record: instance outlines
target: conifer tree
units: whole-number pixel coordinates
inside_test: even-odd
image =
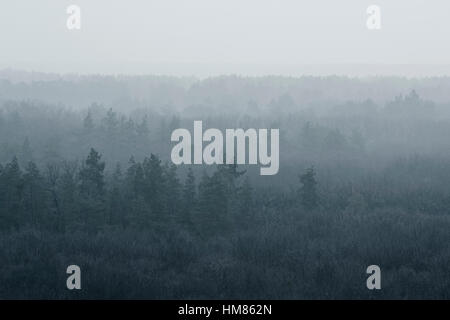
[[[189,168],[187,176],[183,187],[182,194],[182,202],[183,210],[182,210],[180,222],[187,225],[191,225],[192,221],[192,215],[195,209],[197,202],[197,194],[196,190],[195,177],[192,168]]]
[[[316,188],[317,183],[315,177],[315,172],[313,167],[309,167],[306,171],[307,172],[299,176],[302,185],[300,189],[300,196],[301,204],[308,210],[316,208],[318,205],[318,197],[317,193]]]
[[[26,167],[25,172],[23,176],[24,186],[24,205],[26,210],[30,216],[30,221],[31,225],[35,226],[39,219],[43,210],[43,206],[45,203],[45,197],[43,187],[43,179],[35,163],[30,161]]]
[[[22,200],[23,192],[23,183],[22,172],[19,165],[18,159],[15,156],[10,163],[6,164],[1,173],[0,196],[0,221],[2,222],[0,227],[8,229],[12,227],[17,228],[24,222],[25,218],[23,215],[23,204]]]
[[[104,175],[105,163],[101,161],[101,156],[95,149],[91,148],[90,152],[79,173],[80,181],[80,196],[81,208],[84,218],[84,224],[87,226],[89,222],[93,222],[88,227],[97,227],[104,219],[105,209],[104,194],[105,196],[104,183]]]

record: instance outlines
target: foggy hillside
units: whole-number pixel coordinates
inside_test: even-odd
[[[450,249],[450,78],[416,78],[387,77],[353,78],[332,76],[294,78],[273,76],[259,77],[222,76],[203,79],[154,76],[123,76],[32,74],[8,70],[0,72],[0,240],[0,298],[73,298],[66,289],[56,284],[65,281],[65,266],[75,262],[83,268],[87,285],[75,298],[171,298],[267,299],[272,298],[374,298],[365,287],[365,267],[375,263],[383,266],[385,289],[376,294],[375,298],[450,298],[450,284],[447,267]],[[275,176],[260,176],[258,167],[246,165],[173,165],[170,160],[172,130],[180,128],[192,129],[194,120],[203,120],[204,128],[276,128],[280,130],[280,170]]]

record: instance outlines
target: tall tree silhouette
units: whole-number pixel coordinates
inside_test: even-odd
[[[311,167],[306,170],[306,173],[302,174],[299,178],[302,185],[300,188],[300,197],[301,203],[305,208],[309,210],[314,208],[318,206],[318,197],[317,193],[316,188],[317,183],[315,177],[315,172],[313,167]]]
[[[45,203],[45,194],[43,188],[43,179],[35,163],[30,161],[26,167],[25,172],[23,176],[24,186],[24,203],[26,211],[30,214],[30,223],[34,226],[41,217],[41,213],[43,212]]]
[[[194,212],[197,202],[197,194],[196,190],[195,177],[192,168],[189,168],[187,176],[183,187],[182,194],[182,203],[183,209],[181,213],[180,222],[188,226],[192,224],[192,215]]]
[[[101,156],[95,149],[91,148],[88,156],[80,172],[81,187],[81,193],[90,195],[98,197],[104,194],[104,175],[105,163],[101,161]]]
[[[24,222],[23,211],[22,192],[23,194],[23,182],[22,173],[17,159],[15,156],[10,163],[6,164],[1,173],[0,182],[0,214],[1,228],[19,228],[20,224]]]
[[[83,211],[85,225],[91,222],[90,226],[94,227],[101,223],[101,221],[105,219],[104,215],[105,211],[104,194],[105,194],[104,185],[104,175],[105,163],[101,161],[101,156],[95,149],[91,148],[90,152],[79,173],[80,179],[80,190],[82,206],[81,210]]]

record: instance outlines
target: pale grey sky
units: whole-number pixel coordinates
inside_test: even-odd
[[[450,1],[446,0],[326,0],[120,0],[38,0],[3,0],[0,5],[0,69],[12,68],[48,72],[164,74],[204,76],[235,73],[244,75],[277,74],[287,75],[336,73],[341,74],[369,73],[418,74],[450,74]],[[366,26],[366,9],[371,3],[381,7],[381,30],[369,31]],[[67,8],[71,3],[81,7],[81,30],[70,31],[66,28]],[[385,64],[381,68],[373,64]]]

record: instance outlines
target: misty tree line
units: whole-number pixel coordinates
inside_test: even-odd
[[[132,156],[127,167],[124,171],[118,163],[113,173],[105,174],[105,163],[98,152],[92,148],[88,156],[80,165],[75,161],[65,161],[48,164],[41,171],[32,160],[22,170],[16,157],[10,162],[0,167],[0,225],[2,229],[18,228],[28,226],[64,232],[68,228],[82,228],[94,231],[104,225],[119,225],[123,227],[144,228],[152,225],[163,228],[170,224],[181,225],[193,231],[213,234],[221,231],[229,225],[248,227],[255,209],[252,194],[253,190],[248,179],[244,177],[246,171],[240,171],[236,165],[221,165],[209,176],[205,171],[197,185],[193,171],[189,167],[186,179],[183,183],[177,175],[177,166],[162,162],[157,156],[152,154],[139,163]],[[314,171],[311,167],[300,179],[303,185],[300,194],[302,204],[309,209],[315,208],[318,203],[315,185]]]
[[[256,209],[253,195],[253,189],[244,169],[239,170],[237,165],[217,165],[215,170],[211,175],[204,171],[197,184],[192,168],[188,168],[185,181],[181,181],[177,174],[177,166],[168,162],[162,162],[154,153],[140,162],[131,157],[127,168],[123,169],[119,163],[111,172],[105,173],[105,165],[99,152],[92,147],[87,158],[80,163],[66,160],[46,164],[41,170],[31,159],[22,169],[16,156],[2,167],[0,163],[0,225],[2,229],[18,228],[28,226],[63,232],[68,228],[81,228],[93,231],[105,225],[119,225],[123,227],[142,228],[153,226],[166,227],[171,224],[185,227],[192,231],[203,233],[214,234],[232,226],[248,228]],[[308,210],[318,207],[318,198],[314,168],[312,167],[299,177],[301,186],[298,191],[299,201]]]
[[[107,79],[95,78],[24,83],[0,82],[0,261],[0,298],[75,298],[64,287],[67,265],[75,263],[81,265],[86,285],[76,296],[83,298],[373,298],[450,298],[448,270],[450,231],[450,112],[446,78],[417,80],[387,79],[356,80],[339,78],[283,79],[274,78],[246,79],[231,77],[215,78],[193,83],[184,79]],[[280,172],[273,177],[260,176],[257,166],[173,166],[170,161],[170,133],[177,128],[190,128],[198,118],[209,128],[280,128]],[[379,293],[368,292],[365,286],[367,266],[374,263],[382,266],[383,288]]]
[[[372,157],[379,158],[385,151],[366,156],[367,145],[372,133],[381,142],[371,139],[384,148],[380,127],[384,122],[373,117],[376,106],[368,100],[357,106],[352,103],[345,105],[346,110],[357,109],[358,121],[372,121],[363,132],[358,126],[350,130],[346,126],[348,120],[335,114],[336,120],[342,120],[341,130],[317,119],[299,121],[300,126],[294,125],[299,115],[293,114],[279,118],[274,126],[281,127],[282,159],[281,169],[285,174],[272,180],[274,184],[267,184],[258,177],[245,172],[250,168],[231,169],[227,166],[218,166],[214,172],[203,169],[182,167],[181,174],[177,174],[177,168],[155,154],[170,154],[169,136],[172,130],[190,124],[190,120],[175,115],[168,118],[150,112],[134,119],[97,104],[92,104],[85,114],[62,109],[53,109],[35,102],[10,102],[4,104],[0,119],[2,135],[1,158],[17,157],[1,166],[0,184],[2,191],[0,206],[3,228],[29,225],[57,230],[82,227],[94,230],[103,225],[143,227],[149,225],[182,224],[189,228],[201,226],[212,233],[225,230],[226,225],[245,225],[254,219],[254,213],[270,207],[282,212],[289,208],[312,209],[318,206],[330,212],[351,208],[356,203],[366,211],[382,207],[400,207],[405,210],[439,214],[448,212],[449,195],[439,185],[446,182],[448,162],[437,156],[430,160],[425,157],[403,158],[394,154],[382,170],[362,174],[356,169]],[[412,90],[407,96],[396,98],[386,105],[390,117],[409,114],[413,126],[415,114],[429,115],[422,120],[431,123],[429,111],[436,109],[432,102],[423,100]],[[263,118],[241,118],[243,128],[264,124]],[[427,174],[429,180],[411,187],[404,175],[421,179]],[[218,116],[208,120],[219,128],[230,119]],[[297,161],[307,163],[303,168],[282,161],[287,155]],[[396,121],[386,131],[408,133],[410,129],[400,131]],[[319,189],[311,164],[319,164]],[[79,155],[89,151],[87,158],[76,160]],[[102,160],[100,153],[108,153],[108,158]],[[285,97],[282,104],[293,103]],[[333,169],[332,163],[338,163],[340,168]],[[427,128],[431,133],[438,126]],[[130,159],[130,153],[139,155]]]
[[[77,162],[66,161],[47,165],[41,172],[32,160],[21,170],[17,157],[0,168],[1,208],[2,228],[6,229],[11,227],[18,228],[23,225],[29,225],[63,231],[69,226],[81,226],[85,228],[97,228],[104,224],[143,227],[151,223],[161,223],[176,220],[190,224],[189,217],[197,203],[195,180],[191,170],[185,183],[181,183],[176,174],[176,166],[164,164],[153,154],[142,162],[137,162],[131,157],[129,167],[123,172],[119,164],[111,175],[105,177],[105,163],[101,161],[101,156],[96,150],[92,149],[80,167]],[[217,200],[225,199],[225,171],[210,178],[206,176],[198,188],[205,191],[199,195],[203,206],[215,205],[204,193],[216,190]],[[224,202],[218,202],[217,207],[222,208]],[[187,217],[181,217],[181,209]]]

